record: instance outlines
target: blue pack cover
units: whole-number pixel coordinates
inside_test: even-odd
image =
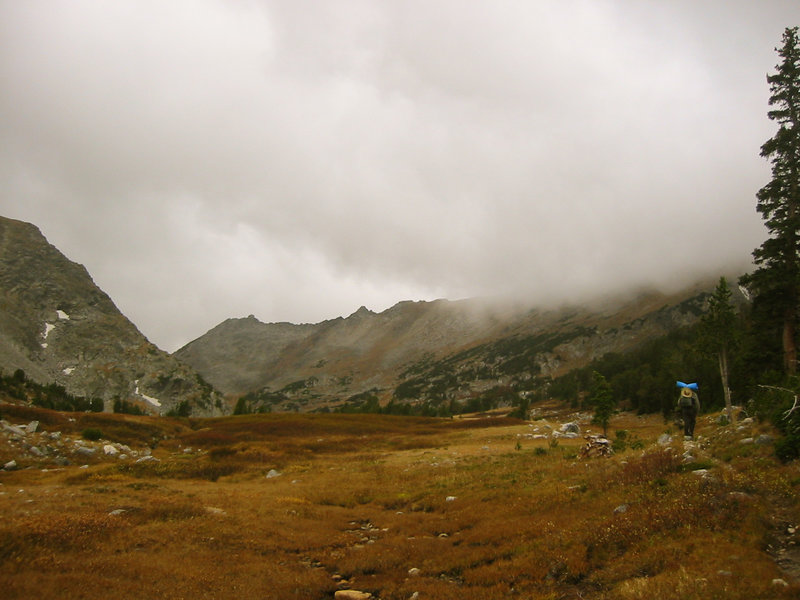
[[[690,383],[688,384],[681,381],[677,381],[677,387],[682,388],[688,388],[696,391],[700,388],[699,387],[697,383]]]

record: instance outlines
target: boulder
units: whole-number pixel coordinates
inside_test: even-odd
[[[159,462],[161,461],[157,458],[151,455],[147,455],[140,458],[135,461],[137,464],[141,463],[152,462]]]
[[[18,436],[23,437],[27,434],[22,428],[13,425],[4,420],[0,420],[0,428],[7,433]]]
[[[587,440],[585,445],[580,449],[579,456],[583,458],[598,457],[606,457],[611,456],[614,452],[610,441],[602,436],[594,435],[588,435],[584,437]]]
[[[576,434],[580,434],[581,430],[578,424],[574,422],[569,422],[561,425],[560,430],[563,433],[568,434],[572,433]]]
[[[368,600],[373,598],[371,594],[366,592],[354,590],[339,590],[335,592],[334,597],[335,600]]]
[[[11,461],[6,462],[3,468],[6,471],[10,471],[15,470],[19,467],[18,466],[15,460],[11,460]]]
[[[109,456],[113,456],[118,455],[119,451],[114,445],[110,444],[107,444],[103,446],[103,450],[104,454]]]

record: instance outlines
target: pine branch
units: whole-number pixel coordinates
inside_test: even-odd
[[[758,385],[758,387],[762,388],[775,390],[787,392],[793,395],[794,401],[792,407],[784,413],[783,418],[786,419],[798,408],[798,395],[792,390],[785,388],[776,386],[764,385]]]

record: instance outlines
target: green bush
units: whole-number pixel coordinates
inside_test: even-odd
[[[102,430],[95,428],[88,428],[83,430],[82,435],[83,438],[91,441],[95,441],[99,440],[103,437]]]

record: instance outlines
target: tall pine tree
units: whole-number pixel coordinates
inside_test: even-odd
[[[603,375],[595,371],[592,373],[592,384],[590,400],[595,410],[593,417],[592,422],[603,427],[603,434],[606,438],[609,422],[614,412],[615,404],[612,388]]]
[[[729,381],[731,354],[734,350],[737,342],[737,318],[735,309],[731,302],[732,294],[725,277],[721,277],[713,295],[709,298],[707,313],[702,317],[698,333],[698,346],[703,353],[716,359],[718,364],[728,419],[734,422]]]
[[[767,78],[771,93],[769,104],[773,109],[768,112],[768,117],[777,123],[779,128],[776,134],[762,145],[760,154],[771,162],[772,180],[757,193],[757,209],[765,221],[770,237],[752,253],[757,270],[741,279],[743,284],[764,301],[763,305],[769,307],[775,318],[780,321],[782,333],[783,367],[789,375],[797,372],[797,334],[798,302],[800,298],[800,60],[800,45],[797,27],[786,29],[783,35],[783,46],[775,49],[783,61],[776,66],[776,72]]]

